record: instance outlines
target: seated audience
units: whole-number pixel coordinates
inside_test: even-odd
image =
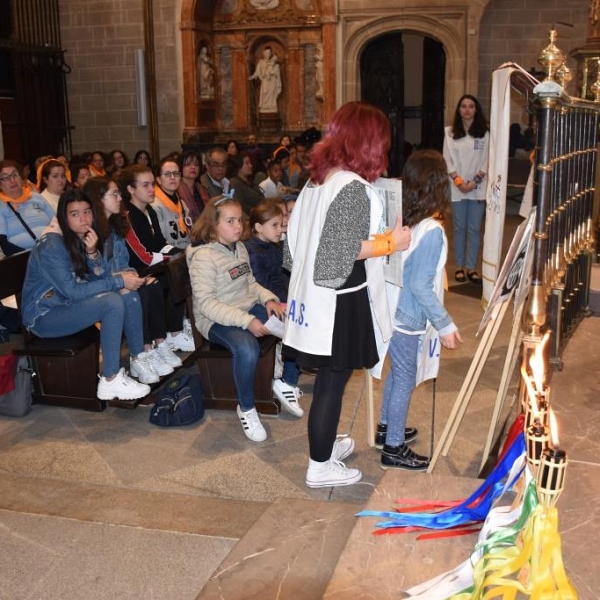
[[[254,378],[259,355],[258,338],[270,334],[264,324],[268,314],[274,314],[281,320],[284,316],[284,309],[274,294],[258,284],[252,275],[247,252],[240,239],[244,226],[244,219],[241,206],[238,201],[222,196],[211,200],[192,229],[192,243],[186,251],[193,293],[194,314],[197,328],[206,339],[228,348],[233,355],[233,376],[238,398],[237,413],[246,436],[253,441],[263,441],[268,437],[256,411],[254,396]]]
[[[279,204],[272,200],[265,200],[252,209],[250,217],[250,225],[252,233],[252,237],[244,243],[248,252],[253,275],[258,283],[275,294],[281,302],[286,303],[290,278],[288,272],[283,270],[283,257],[280,245],[284,228],[284,218],[282,210]],[[273,381],[273,392],[287,411],[296,416],[303,416],[303,411],[298,401],[302,394],[301,390],[297,387],[299,376],[299,369],[294,360],[284,360],[282,377]]]
[[[231,178],[230,184],[231,188],[234,192],[234,197],[241,205],[245,214],[249,215],[252,208],[262,201],[265,198],[263,192],[259,185],[253,183],[253,166],[250,158],[245,150],[233,159],[233,167],[235,171],[235,175]]]
[[[131,379],[120,365],[120,351],[125,317],[132,318],[125,308],[124,296],[118,292],[124,289],[135,290],[139,285],[139,277],[125,273],[113,274],[107,269],[102,255],[98,250],[98,237],[95,231],[95,211],[89,199],[80,190],[69,190],[61,196],[57,210],[57,222],[46,230],[30,255],[22,296],[22,317],[24,326],[35,335],[44,338],[60,337],[73,334],[100,322],[100,340],[102,352],[103,374],[98,382],[97,397],[102,400],[120,399],[132,401],[147,396],[151,387]],[[138,309],[137,326],[141,325],[140,304],[132,305],[132,310]],[[141,351],[141,347],[130,349]]]
[[[157,215],[152,205],[154,198],[154,177],[150,168],[139,165],[133,165],[123,170],[119,179],[120,192],[127,204],[127,209],[131,227],[125,235],[130,257],[129,265],[142,275],[147,268],[162,263],[171,255],[182,251],[167,243],[162,233]],[[158,272],[155,276],[161,285],[165,299],[166,311],[167,342],[173,350],[194,351],[194,342],[190,334],[184,331],[185,302],[175,303],[169,290],[166,274]],[[160,333],[155,331],[152,338],[156,340]]]
[[[165,311],[162,287],[156,278],[151,276],[139,277],[137,272],[129,265],[129,254],[125,238],[131,227],[128,218],[121,205],[121,195],[116,183],[105,178],[92,178],[85,184],[84,191],[93,202],[97,216],[98,249],[102,252],[107,267],[113,273],[126,273],[136,277],[140,285],[135,293],[127,294],[124,298],[126,313],[124,329],[132,354],[130,369],[131,374],[142,382],[150,384],[158,382],[160,378],[173,372],[174,368],[182,366],[182,360],[175,355],[165,341],[166,335],[164,316]],[[141,318],[129,321],[127,314],[129,304],[141,302]],[[133,348],[131,339],[135,339],[135,354]],[[143,351],[137,351],[141,346]]]
[[[178,190],[179,197],[183,200],[188,210],[190,219],[193,224],[202,212],[209,199],[208,193],[199,181],[201,169],[201,160],[199,156],[195,151],[187,150],[182,153],[179,160],[178,165],[181,171],[181,178]]]
[[[67,183],[65,167],[63,163],[55,159],[49,159],[40,165],[38,169],[39,173],[38,188],[42,197],[44,197],[55,214],[60,196],[65,190]]]
[[[46,200],[29,186],[23,182],[20,172],[21,167],[17,162],[10,160],[1,160],[0,165],[0,247],[5,256],[9,256],[16,253],[33,248],[44,230],[54,217],[54,212]]]

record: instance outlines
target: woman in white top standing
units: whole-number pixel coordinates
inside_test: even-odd
[[[480,244],[481,228],[485,207],[489,142],[489,129],[479,102],[473,95],[465,94],[460,99],[457,105],[452,126],[446,128],[443,153],[451,180],[452,201],[451,205],[454,227],[454,248],[456,268],[455,280],[463,283],[468,277],[471,282],[481,286],[482,280],[476,269]]]

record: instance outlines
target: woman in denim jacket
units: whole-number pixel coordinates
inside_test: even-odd
[[[416,385],[420,338],[425,334],[429,323],[437,330],[441,345],[454,350],[463,340],[443,304],[444,277],[447,252],[447,240],[440,220],[449,202],[449,188],[445,161],[439,152],[430,150],[412,153],[405,166],[402,177],[403,185],[403,219],[405,224],[411,227],[411,243],[409,249],[403,253],[403,283],[394,319],[394,332],[389,348],[392,367],[386,380],[378,433],[385,436],[381,459],[381,468],[396,468],[419,471],[427,469],[430,458],[414,453],[407,445],[405,437],[405,426],[412,392]]]
[[[23,288],[22,319],[25,327],[39,337],[50,338],[71,335],[97,323],[101,324],[100,336],[104,373],[98,382],[97,397],[102,400],[134,400],[146,396],[150,391],[150,387],[130,379],[124,369],[120,367],[120,350],[124,324],[125,306],[120,290],[137,290],[144,280],[131,272],[111,273],[98,249],[98,236],[95,230],[95,211],[89,198],[80,190],[70,190],[61,195],[57,209],[57,220],[43,234],[38,245],[32,250]]]

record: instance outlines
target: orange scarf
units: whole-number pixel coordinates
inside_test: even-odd
[[[106,170],[104,169],[97,169],[91,162],[88,166],[88,170],[89,169],[92,176],[93,177],[105,177],[106,175]]]
[[[36,181],[37,189],[40,190],[42,181],[42,171],[43,167],[48,161],[53,160],[59,160],[52,157],[40,163],[37,169],[36,174]],[[70,169],[64,165],[61,161],[59,161],[63,167],[65,171],[65,177],[70,184],[72,182]]]
[[[11,203],[16,205],[20,205],[30,199],[32,193],[31,189],[28,185],[24,185],[22,189],[21,195],[17,198],[12,198],[6,195],[2,192],[0,192],[0,199],[7,203]]]
[[[156,185],[155,188],[155,196],[169,211],[179,214],[178,221],[180,231],[182,235],[187,235],[187,227],[185,223],[185,217],[182,199],[178,199],[180,201],[176,204],[167,196],[160,186]],[[178,198],[177,192],[176,194]]]

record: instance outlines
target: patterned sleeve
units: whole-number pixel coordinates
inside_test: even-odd
[[[361,241],[369,239],[370,213],[370,202],[364,184],[358,181],[353,181],[344,186],[331,203],[326,216],[315,260],[314,279],[315,285],[336,289],[340,288],[346,281],[352,270],[357,257],[361,249]]]

